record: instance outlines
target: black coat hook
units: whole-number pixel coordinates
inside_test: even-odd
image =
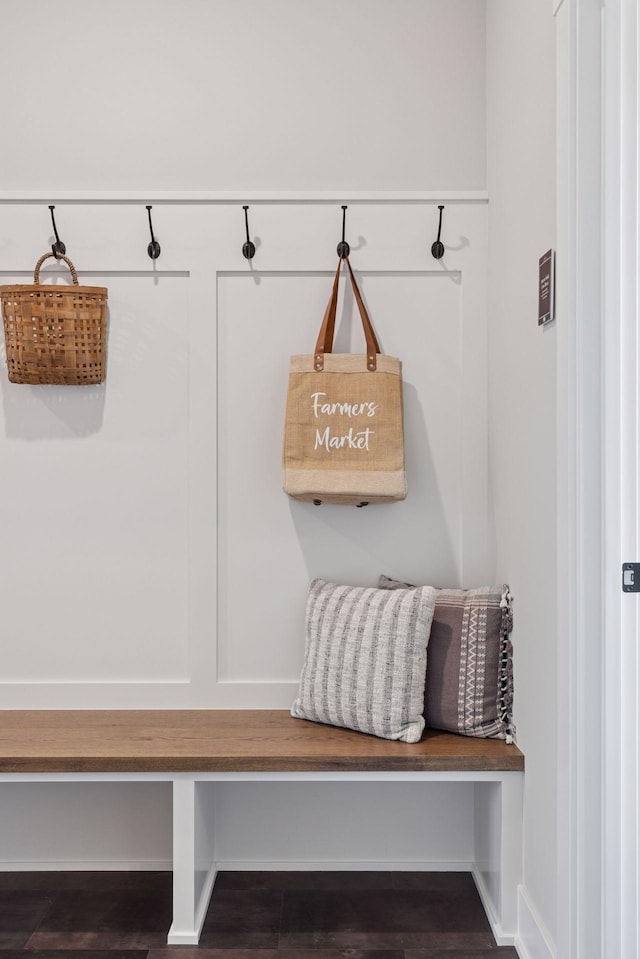
[[[350,247],[345,238],[345,231],[346,211],[348,207],[346,205],[342,205],[343,216],[342,227],[342,239],[337,248],[337,253],[340,258],[345,258],[349,256],[350,252]]]
[[[444,209],[444,205],[439,205],[438,208],[440,212],[439,217],[439,223],[437,239],[431,246],[431,252],[434,258],[439,259],[444,255],[445,249],[443,244],[440,239],[442,224],[442,214]]]
[[[254,256],[256,252],[256,246],[250,239],[248,221],[248,205],[243,205],[244,214],[245,218],[246,240],[242,247],[242,254],[246,259],[251,260]]]
[[[148,212],[148,218],[151,237],[151,240],[147,248],[147,253],[152,260],[156,260],[160,256],[161,250],[160,245],[154,236],[151,215],[152,205],[147,205],[146,208]]]
[[[54,256],[57,260],[61,256],[66,254],[66,245],[60,240],[56,226],[54,214],[55,205],[49,205],[49,211],[50,209],[54,233],[56,239],[51,248]]]

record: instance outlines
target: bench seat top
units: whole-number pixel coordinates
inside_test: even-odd
[[[390,741],[352,731],[292,718],[287,710],[100,710],[0,710],[0,772],[209,772],[350,771],[508,771],[524,769],[524,758],[517,746],[493,739],[474,739],[428,728],[419,744]]]

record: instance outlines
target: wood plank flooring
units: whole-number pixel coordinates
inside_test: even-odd
[[[167,872],[0,872],[0,959],[195,959],[439,959],[518,959],[515,949],[496,946],[472,878],[468,873],[331,872],[225,872],[218,874],[199,947],[166,946],[172,906],[171,874]]]

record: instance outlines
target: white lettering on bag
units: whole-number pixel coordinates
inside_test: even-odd
[[[350,417],[363,416],[374,417],[378,408],[378,404],[371,402],[350,403],[348,402],[322,402],[320,398],[328,396],[323,391],[311,394],[312,405],[316,419],[321,415],[338,415]]]
[[[314,449],[322,447],[329,451],[346,447],[350,449],[365,450],[370,450],[369,439],[376,432],[368,428],[362,431],[355,432],[352,426],[347,434],[339,435],[331,435],[330,427],[328,425],[322,432],[316,428],[315,444]]]

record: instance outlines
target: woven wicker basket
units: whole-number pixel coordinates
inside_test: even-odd
[[[105,377],[107,288],[80,286],[75,268],[67,256],[61,256],[71,271],[73,285],[64,287],[40,284],[40,266],[54,253],[47,253],[40,258],[35,267],[33,285],[1,285],[0,292],[9,379],[12,383],[81,385],[101,383]]]

